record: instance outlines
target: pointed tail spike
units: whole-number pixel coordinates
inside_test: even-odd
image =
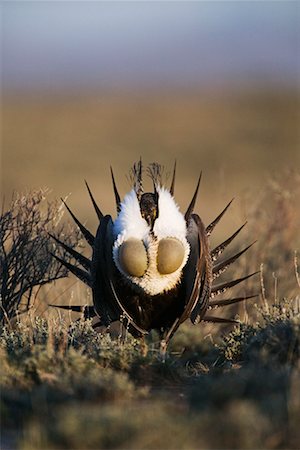
[[[136,193],[139,200],[140,200],[143,192],[143,187],[142,176],[143,168],[142,163],[142,159],[140,156],[140,159],[137,165],[137,180],[135,188]]]
[[[215,308],[216,307],[221,307],[234,304],[251,299],[257,298],[259,295],[260,294],[257,294],[253,295],[233,298],[218,300],[213,300],[209,302],[209,307]]]
[[[53,307],[61,309],[68,310],[75,312],[82,312],[83,310],[83,306],[75,305],[64,305],[48,304],[49,307]]]
[[[176,159],[175,161],[173,171],[172,181],[171,183],[170,192],[173,197],[174,195],[175,182],[176,174]]]
[[[200,184],[202,175],[202,170],[201,172],[198,181],[193,197],[187,210],[185,214],[185,219],[187,223],[188,223],[195,206],[196,201]]]
[[[99,208],[93,196],[88,184],[86,180],[85,179],[85,183],[91,200],[94,207],[96,213],[99,220],[99,221],[103,218],[103,214]]]
[[[91,246],[93,246],[94,242],[94,237],[90,232],[90,231],[85,228],[83,224],[79,221],[68,206],[65,201],[61,198],[62,201],[73,219],[79,228],[82,233],[84,237]]]
[[[207,236],[210,236],[215,227],[219,222],[230,206],[234,200],[234,197],[226,206],[223,210],[214,220],[214,221],[209,224],[206,229]]]
[[[258,241],[254,241],[254,242],[236,254],[225,260],[217,264],[213,267],[213,279],[217,278],[226,271],[228,267],[232,264],[250,248]]]
[[[121,201],[120,196],[117,189],[114,176],[112,167],[110,166],[112,181],[114,193],[115,197],[117,213],[121,212],[120,211],[120,209]]]
[[[206,322],[216,323],[231,324],[240,324],[240,321],[238,320],[232,319],[228,319],[219,317],[209,316],[205,316],[202,320]]]
[[[78,278],[90,287],[92,287],[92,285],[91,278],[89,273],[65,261],[56,255],[50,252],[51,255],[64,266]]]
[[[237,231],[226,240],[222,243],[216,247],[211,251],[211,257],[214,262],[223,252],[226,248],[241,231],[245,226],[247,223],[246,221]]]
[[[142,166],[143,168],[142,163],[142,158],[140,155],[139,165],[138,180],[140,184],[141,187],[142,185],[142,169],[143,171]]]
[[[68,245],[61,241],[53,235],[49,233],[48,233],[51,238],[53,239],[61,246],[81,264],[86,270],[90,270],[91,266],[91,261],[83,255],[78,252],[72,248],[68,246]]]
[[[213,298],[218,295],[225,292],[230,288],[235,286],[240,283],[253,276],[260,273],[260,271],[258,271],[243,277],[239,278],[231,281],[219,284],[216,285],[212,287],[211,292],[211,298]]]
[[[89,306],[71,305],[64,305],[48,304],[48,306],[71,311],[74,312],[83,313],[85,319],[92,318],[96,316],[96,314],[95,310],[93,306]]]

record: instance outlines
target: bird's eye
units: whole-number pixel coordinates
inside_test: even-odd
[[[130,238],[121,245],[119,249],[119,262],[122,268],[128,275],[136,277],[142,277],[146,271],[148,266],[148,262],[147,253],[144,245],[142,241],[135,238]]]
[[[174,238],[166,238],[160,240],[158,248],[157,257],[157,267],[158,271],[162,274],[169,274],[175,272],[181,265],[183,261],[185,252],[182,243],[178,239]]]

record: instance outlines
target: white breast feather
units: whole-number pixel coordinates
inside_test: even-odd
[[[132,237],[143,240],[149,233],[150,229],[145,219],[141,215],[139,203],[136,194],[133,188],[124,198],[123,202],[121,203],[121,207],[120,212],[114,223],[114,233],[115,237],[122,235],[127,238]]]
[[[188,259],[190,248],[186,238],[186,222],[171,194],[165,188],[161,187],[158,190],[158,209],[159,215],[155,222],[153,230],[156,240],[150,233],[150,228],[145,220],[141,215],[139,203],[134,189],[128,193],[121,204],[121,209],[117,218],[114,223],[114,234],[116,239],[113,248],[113,258],[116,265],[126,279],[139,289],[150,295],[157,295],[170,290],[175,287],[180,280],[182,271]],[[130,276],[123,271],[118,259],[118,250],[122,243],[132,236],[143,241],[148,255],[148,268],[143,277],[136,277]],[[185,255],[181,266],[173,273],[164,275],[160,274],[157,269],[157,252],[159,240],[167,237],[175,237],[181,241],[185,249]]]
[[[158,208],[159,216],[155,222],[153,230],[155,234],[159,239],[167,237],[176,237],[181,240],[186,238],[186,223],[184,217],[180,211],[174,199],[168,190],[161,186],[158,190],[159,197],[158,198]]]

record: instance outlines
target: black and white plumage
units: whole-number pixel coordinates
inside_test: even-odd
[[[142,174],[142,162],[140,161],[133,166],[131,174],[133,188],[121,201],[112,170],[111,173],[118,215],[114,221],[110,215],[103,215],[86,183],[89,194],[99,220],[96,236],[92,235],[80,222],[66,204],[68,210],[83,234],[84,238],[92,248],[92,259],[90,260],[62,242],[57,241],[76,261],[75,266],[56,257],[72,273],[92,288],[94,305],[85,309],[86,317],[98,316],[99,324],[107,326],[111,323],[120,319],[126,322],[130,332],[137,337],[141,337],[153,329],[159,332],[165,345],[181,324],[189,318],[195,324],[202,320],[213,322],[237,322],[232,320],[207,315],[207,310],[243,301],[254,296],[215,300],[216,296],[255,274],[224,283],[213,284],[214,280],[245,252],[251,245],[220,263],[217,259],[242,229],[243,225],[232,236],[211,251],[209,245],[209,236],[229,207],[231,201],[211,224],[205,227],[200,217],[193,212],[201,179],[200,175],[195,192],[185,214],[181,213],[174,198],[176,163],[170,189],[165,188],[161,181],[161,166],[155,163],[149,166],[147,172],[153,182],[153,193],[144,193]],[[78,312],[81,307],[73,306],[58,306]]]

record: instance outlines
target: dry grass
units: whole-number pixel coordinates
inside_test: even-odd
[[[30,324],[18,323],[14,330],[3,328],[0,338],[1,360],[1,390],[2,448],[39,449],[69,448],[76,449],[122,448],[155,449],[176,448],[181,449],[204,448],[297,448],[297,422],[300,412],[296,399],[299,386],[300,326],[299,303],[287,300],[279,306],[261,310],[259,323],[255,325],[242,325],[237,327],[222,340],[220,336],[215,341],[199,338],[199,333],[184,327],[175,338],[166,362],[162,362],[152,339],[148,341],[147,354],[139,342],[129,336],[125,341],[111,340],[109,336],[95,333],[88,322],[78,321],[69,328],[66,322],[31,318]]]

